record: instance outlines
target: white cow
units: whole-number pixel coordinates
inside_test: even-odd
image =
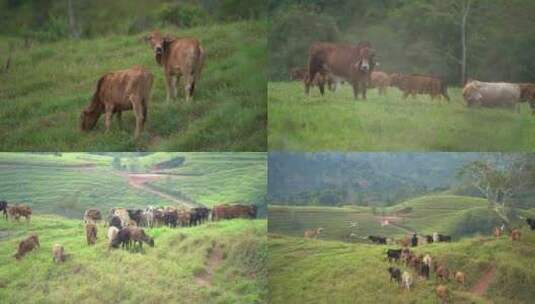
[[[518,84],[501,82],[497,83],[487,82],[482,82],[475,80],[466,84],[463,90],[463,96],[469,107],[470,106],[499,107],[507,107],[512,108],[519,103],[521,95],[520,87]]]

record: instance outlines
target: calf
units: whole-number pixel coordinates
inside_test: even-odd
[[[18,222],[20,217],[25,217],[25,218],[28,222],[31,220],[32,210],[30,207],[23,205],[19,205],[21,206],[14,206],[8,207],[7,211],[10,217]]]
[[[387,254],[386,258],[390,261],[388,262],[397,261],[395,262],[399,261],[401,255],[402,249],[388,249],[386,253]]]
[[[53,261],[53,262],[58,263],[64,262],[65,260],[65,255],[64,248],[63,246],[59,244],[55,244],[52,249]]]
[[[22,240],[19,244],[18,249],[14,256],[17,260],[19,260],[27,253],[31,251],[36,248],[40,247],[38,236],[35,234],[30,234],[26,239]]]
[[[111,247],[117,248],[120,244],[123,249],[129,249],[131,246],[131,240],[130,231],[129,227],[124,227],[126,228],[123,228],[119,231],[118,232],[116,236],[111,242]]]
[[[403,287],[404,287],[408,290],[410,290],[410,287],[413,283],[413,278],[410,272],[406,271],[404,271],[402,275],[402,283]]]
[[[128,227],[129,231],[130,238],[133,242],[134,249],[137,243],[135,242],[139,243],[140,248],[142,248],[142,242],[147,243],[150,247],[154,247],[154,240],[150,236],[146,235],[143,229],[138,227]]]
[[[320,227],[320,228],[315,229],[305,230],[304,235],[305,238],[312,238],[317,239],[323,230],[324,229]]]
[[[447,86],[444,81],[440,78],[435,76],[414,74],[412,75],[405,75],[397,73],[393,73],[390,78],[392,86],[396,86],[404,93],[403,98],[406,98],[410,95],[414,97],[417,94],[428,94],[433,98],[443,96],[448,102],[450,99],[447,93]]]
[[[190,101],[193,96],[196,85],[200,77],[204,62],[204,50],[198,40],[193,38],[177,38],[167,35],[163,36],[159,31],[154,31],[144,38],[154,50],[156,62],[164,68],[166,82],[167,102],[172,97],[174,100],[177,96],[177,91],[176,86],[182,76],[183,78],[186,101]]]
[[[514,229],[511,231],[510,238],[512,241],[516,241],[520,239],[521,235],[521,231],[518,229]]]
[[[82,112],[80,118],[80,127],[82,131],[88,131],[94,128],[101,115],[105,113],[105,123],[106,131],[110,131],[112,116],[116,113],[120,124],[121,124],[122,111],[133,110],[136,120],[135,138],[137,139],[142,131],[147,118],[147,111],[154,77],[150,71],[140,67],[132,67],[134,68],[108,73],[99,79],[95,92],[90,103]]]
[[[387,269],[390,274],[390,281],[391,283],[393,279],[395,281],[399,284],[397,285],[401,285],[401,272],[399,268],[390,267]]]
[[[94,224],[101,220],[102,220],[102,216],[100,210],[96,209],[87,209],[85,212],[83,217],[84,223],[87,223]]]
[[[87,244],[90,245],[95,245],[97,238],[97,228],[95,224],[86,224],[85,228],[86,230],[86,234]]]
[[[443,265],[439,265],[436,269],[436,273],[437,279],[448,281],[449,281],[450,273],[448,269],[444,266]]]

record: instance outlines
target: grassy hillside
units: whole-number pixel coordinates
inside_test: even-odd
[[[186,104],[179,86],[179,99],[166,104],[163,70],[156,64],[150,46],[140,41],[142,34],[127,36],[114,36],[76,41],[70,40],[35,45],[30,48],[22,48],[13,53],[12,66],[9,72],[0,74],[0,100],[6,101],[0,114],[0,151],[124,151],[143,150],[208,151],[215,150],[266,151],[266,108],[265,69],[266,47],[265,32],[266,26],[264,21],[246,21],[221,25],[214,25],[183,30],[169,28],[161,30],[180,36],[193,36],[200,40],[206,52],[205,66],[193,103]],[[133,140],[134,118],[132,112],[125,112],[122,129],[114,120],[111,132],[104,134],[104,123],[102,118],[94,132],[83,133],[77,128],[81,110],[88,104],[100,76],[110,71],[128,68],[134,65],[142,65],[154,74],[155,79],[145,132],[137,143]],[[5,50],[8,39],[0,37],[0,46]]]
[[[327,92],[325,97],[321,97],[318,90],[314,89],[310,97],[305,97],[303,85],[299,82],[270,82],[268,86],[269,135],[268,140],[270,149],[275,150],[317,151],[324,150],[387,151],[531,151],[535,145],[535,120],[527,104],[521,106],[519,113],[511,110],[497,109],[469,109],[465,105],[459,88],[449,88],[449,94],[452,100],[450,103],[433,101],[427,96],[420,96],[414,99],[403,100],[400,90],[390,88],[386,97],[379,96],[376,90],[370,90],[367,101],[355,101],[349,86],[345,85],[336,93]]]
[[[384,257],[387,246],[356,244],[350,244],[334,241],[308,240],[277,235],[271,235],[268,242],[270,255],[268,261],[270,303],[437,303],[434,291],[436,284],[433,272],[429,281],[416,280],[414,287],[410,292],[400,289],[393,283],[389,283],[389,275],[386,270],[390,266]],[[531,287],[535,282],[535,272],[533,267],[525,267],[535,262],[532,253],[535,249],[535,233],[525,229],[521,241],[513,243],[505,237],[498,240],[490,238],[474,238],[448,244],[436,244],[421,246],[417,249],[417,253],[430,253],[434,258],[454,270],[461,269],[467,274],[467,283],[464,287],[452,282],[446,284],[452,293],[451,303],[530,303],[535,295],[535,291]],[[470,288],[480,279],[482,274],[492,265],[496,265],[496,271],[484,298],[470,292]]]
[[[135,180],[139,175],[114,169],[111,165],[113,157],[109,155],[95,155],[84,153],[63,153],[59,156],[47,154],[11,153],[0,153],[0,199],[13,203],[25,203],[40,212],[61,214],[70,217],[80,217],[86,208],[97,207],[103,210],[113,207],[145,207],[149,205],[172,205],[177,203],[139,186],[145,185],[160,192],[170,194],[178,199],[187,198],[195,202],[210,206],[216,203],[240,201],[259,205],[262,212],[266,193],[266,153],[158,153],[136,158],[133,154],[116,154],[121,156],[121,163],[130,168],[135,163],[140,170],[136,173],[149,173],[150,179]],[[176,158],[183,157],[185,162],[179,167],[165,170],[155,177],[150,176],[151,169],[156,163]]]
[[[360,237],[365,237],[369,235],[381,235],[391,237],[399,237],[413,231],[423,234],[431,234],[435,231],[452,235],[457,238],[477,234],[490,235],[493,227],[501,224],[499,217],[492,211],[487,208],[488,204],[484,199],[464,196],[446,195],[429,195],[409,200],[390,208],[351,208],[311,207],[269,206],[269,219],[268,228],[269,232],[294,236],[303,236],[304,230],[319,227],[325,228],[320,238],[334,240],[348,240],[348,234],[353,233]],[[380,223],[386,219],[391,223],[384,226]],[[350,227],[350,222],[356,222],[358,227]],[[411,212],[399,212],[409,207]],[[526,210],[520,209],[519,213],[524,214]]]
[[[265,268],[267,249],[264,220],[236,220],[211,223],[192,228],[171,229],[167,228],[155,228],[147,231],[155,240],[155,248],[144,246],[143,252],[130,252],[119,249],[108,251],[104,227],[99,225],[98,241],[95,247],[87,246],[82,222],[54,216],[42,215],[33,217],[31,224],[0,221],[0,297],[3,303],[178,303],[263,303],[266,295],[267,273]],[[40,236],[41,248],[30,253],[17,263],[12,256],[20,240],[30,232],[35,232]],[[57,265],[52,262],[51,249],[54,243],[62,244],[69,256],[64,264]]]

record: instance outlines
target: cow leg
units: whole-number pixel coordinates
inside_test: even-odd
[[[172,77],[172,97],[175,101],[177,98],[177,94],[178,96],[177,89],[177,83],[178,83],[180,79],[180,75],[176,75]]]
[[[117,116],[117,120],[119,125],[119,128],[123,129],[122,128],[122,111],[118,111],[116,112]]]
[[[111,126],[111,122],[113,113],[113,107],[109,106],[105,108],[105,124],[106,132],[109,132]]]
[[[359,86],[358,82],[354,82],[356,83],[353,83],[353,91],[355,100],[358,100],[359,90]]]
[[[133,109],[136,119],[135,139],[139,138],[140,133],[143,131],[144,119],[142,105],[142,101],[136,98],[131,97],[131,101]]]
[[[171,75],[170,75],[167,71],[165,75],[166,81],[165,80],[166,88],[166,101],[169,102],[170,100],[170,95],[172,86],[172,82],[173,80]]]
[[[362,96],[365,101],[367,98],[366,93],[367,95],[367,86],[364,82],[362,85]]]

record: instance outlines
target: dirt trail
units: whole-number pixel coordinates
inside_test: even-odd
[[[213,277],[215,270],[219,267],[223,260],[223,250],[219,244],[216,244],[212,249],[206,263],[205,271],[202,272],[196,275],[195,278],[196,283],[201,286],[211,286]]]
[[[147,185],[148,182],[156,181],[156,180],[167,177],[166,175],[157,174],[149,173],[145,174],[131,173],[115,173],[126,178],[129,185],[135,188],[152,193],[163,198],[185,206],[189,208],[199,207],[197,204],[179,199],[171,195],[164,193],[153,188]]]
[[[470,292],[471,292],[479,296],[484,296],[491,282],[494,278],[496,270],[496,266],[492,265],[480,278],[474,285],[471,289]]]

